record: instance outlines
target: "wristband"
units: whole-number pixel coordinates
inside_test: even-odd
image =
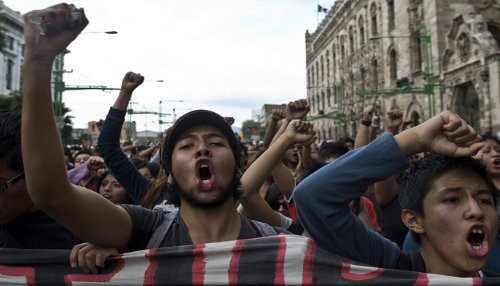
[[[361,122],[361,124],[366,126],[369,127],[370,127],[370,126],[372,122],[371,120],[366,120],[362,119]]]

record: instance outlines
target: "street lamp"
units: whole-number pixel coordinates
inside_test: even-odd
[[[54,92],[55,114],[57,122],[63,122],[63,110],[62,106],[63,102],[62,96],[64,91],[69,90],[100,90],[104,91],[109,90],[120,90],[120,88],[111,88],[106,86],[80,85],[71,86],[67,86],[63,80],[63,73],[68,72],[64,70],[64,60],[65,54],[69,53],[69,50],[65,50],[65,51],[58,55],[57,58],[54,69],[53,74],[54,82],[53,80],[54,88]],[[81,34],[118,34],[118,31],[105,31],[101,32],[85,32]]]
[[[80,34],[118,34],[118,32],[116,31],[92,31],[88,32],[83,32]]]
[[[173,114],[172,122],[165,122],[161,120],[162,110],[162,103],[165,102],[184,102],[184,100],[165,100],[161,98],[160,97],[159,104],[159,119],[158,124],[159,122],[159,132],[162,132],[162,125],[168,123],[173,123],[176,119],[176,117],[175,108],[173,108],[172,116]]]
[[[423,28],[419,36],[423,42],[424,48],[425,68],[423,77],[425,81],[424,87],[410,88],[407,87],[399,89],[378,89],[367,91],[361,91],[357,94],[362,97],[367,96],[375,96],[382,95],[386,96],[402,94],[422,94],[427,95],[429,118],[433,116],[435,112],[434,91],[434,79],[432,57],[432,50],[431,37],[426,32]],[[375,36],[369,37],[369,40],[377,40],[385,38],[411,38],[411,35],[377,35]]]

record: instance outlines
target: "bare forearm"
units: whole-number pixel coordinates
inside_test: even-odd
[[[295,187],[295,179],[292,175],[289,170],[284,164],[280,163],[273,169],[272,174],[273,177],[279,189],[284,196],[287,200],[291,197],[293,190]]]
[[[354,148],[358,148],[367,145],[370,141],[370,131],[368,126],[361,124],[356,135],[355,141],[354,144]]]
[[[22,126],[22,151],[24,160],[25,170],[27,174],[26,179],[28,190],[36,188],[37,192],[29,192],[35,202],[39,202],[45,200],[49,200],[53,197],[57,197],[57,193],[63,190],[60,186],[65,184],[69,184],[66,174],[66,168],[63,157],[63,151],[56,126],[54,118],[51,96],[51,90],[50,85],[52,66],[52,61],[40,61],[34,60],[27,58],[24,63],[23,74],[23,95]]]
[[[127,107],[131,99],[132,94],[133,93],[128,91],[122,90],[121,89],[119,95],[117,98],[114,103],[113,108],[120,110],[127,110]]]
[[[274,136],[272,141],[271,144],[273,144],[285,131],[289,123],[289,121],[285,119],[280,123],[282,123],[280,127]]]
[[[264,137],[264,145],[266,148],[270,146],[271,143],[276,132],[277,121],[273,119],[271,119],[267,127]]]

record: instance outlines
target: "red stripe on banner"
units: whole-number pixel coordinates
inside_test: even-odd
[[[204,252],[205,244],[197,244],[193,250],[194,260],[192,266],[192,281],[193,285],[203,285],[204,281],[204,277],[206,264],[206,261]]]
[[[157,253],[157,249],[155,248],[153,249],[149,249],[145,256],[149,260],[149,264],[144,274],[144,285],[155,285],[156,283],[156,273],[159,265],[157,257],[156,258]]]
[[[417,286],[427,286],[429,284],[429,280],[426,273],[419,273],[414,284],[412,285]]]
[[[313,283],[313,265],[316,248],[316,244],[315,243],[312,239],[307,241],[307,244],[306,249],[304,255],[303,276],[302,281],[302,285],[312,285]]]
[[[229,265],[228,274],[228,284],[231,285],[237,285],[238,283],[238,275],[240,258],[242,249],[244,248],[244,240],[237,240],[234,245],[232,249],[232,254]]]
[[[69,274],[64,276],[64,281],[66,285],[72,285],[73,282],[97,282],[102,283],[111,281],[112,277],[123,269],[125,265],[125,261],[122,256],[122,254],[118,254],[120,255],[115,256],[114,260],[116,261],[116,266],[114,267],[112,272],[104,274]]]
[[[2,275],[19,276],[24,276],[26,279],[27,285],[36,285],[35,280],[35,269],[32,267],[12,267],[0,265],[0,272]]]
[[[284,275],[284,263],[287,245],[285,236],[278,236],[279,240],[278,251],[275,264],[275,275],[274,284],[277,285],[283,285],[285,284]]]
[[[384,269],[378,268],[374,271],[365,273],[354,273],[350,272],[351,268],[351,264],[347,263],[342,263],[342,265],[341,276],[345,279],[355,281],[361,281],[373,279],[379,277],[384,271]]]
[[[479,277],[473,277],[473,280],[472,285],[475,286],[479,286],[483,285],[483,279]]]

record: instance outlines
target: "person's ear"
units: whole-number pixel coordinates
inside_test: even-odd
[[[401,218],[404,224],[412,231],[419,234],[422,234],[426,232],[424,227],[423,224],[423,220],[422,216],[417,214],[413,211],[412,210],[404,209],[401,213]]]

